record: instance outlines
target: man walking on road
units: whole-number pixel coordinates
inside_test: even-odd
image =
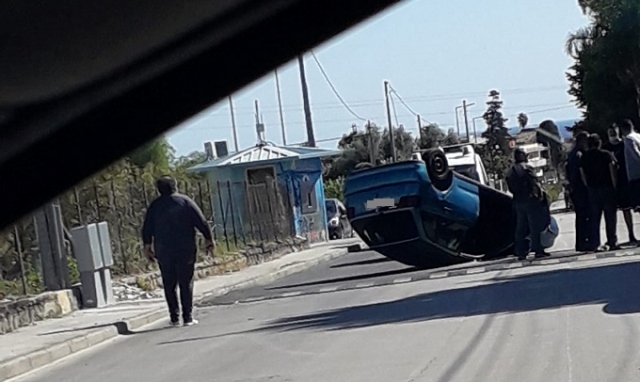
[[[543,257],[548,256],[544,251],[541,242],[541,233],[546,228],[545,221],[545,213],[548,206],[544,204],[544,194],[542,188],[539,184],[533,170],[527,163],[527,154],[520,149],[516,149],[514,153],[515,164],[509,171],[506,178],[508,187],[512,194],[517,217],[515,239],[516,255],[520,260],[524,260],[531,250],[535,253],[536,257]]]
[[[212,253],[214,249],[211,231],[200,209],[193,200],[184,195],[177,193],[176,181],[169,177],[163,177],[157,180],[156,185],[160,196],[151,203],[147,211],[144,222],[142,232],[145,256],[151,261],[157,261],[161,272],[166,301],[169,309],[171,325],[178,326],[180,313],[176,291],[176,287],[179,286],[183,322],[186,327],[198,323],[193,317],[193,281],[197,250],[195,237],[197,229],[205,238],[207,250]]]
[[[569,181],[570,194],[570,198],[575,210],[575,220],[576,242],[575,248],[577,252],[588,252],[595,251],[599,244],[595,242],[596,237],[593,237],[593,231],[590,227],[591,219],[591,207],[589,201],[589,197],[588,190],[581,177],[580,166],[582,155],[586,152],[588,135],[586,132],[582,131],[575,135],[575,143],[573,148],[568,155],[566,167],[567,180]]]
[[[617,177],[616,162],[615,158],[612,153],[601,149],[602,143],[597,134],[591,134],[588,139],[588,149],[581,158],[581,172],[583,180],[589,191],[589,200],[592,210],[592,214],[593,220],[591,224],[592,234],[596,239],[596,244],[600,245],[600,223],[604,213],[605,221],[607,240],[607,246],[602,250],[612,250],[619,249],[617,242],[617,219],[616,196]]]

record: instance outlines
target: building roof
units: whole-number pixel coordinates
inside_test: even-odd
[[[285,147],[284,146],[266,145],[257,145],[222,158],[211,159],[188,169],[192,172],[201,172],[221,167],[244,165],[252,163],[258,163],[263,164],[286,160],[320,158],[340,155],[342,151],[336,150],[329,150],[317,148],[303,147]]]

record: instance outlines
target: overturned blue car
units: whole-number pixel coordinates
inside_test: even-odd
[[[432,268],[456,264],[475,259],[489,260],[508,256],[514,253],[515,219],[511,196],[486,185],[486,172],[472,145],[459,145],[454,147],[427,150],[413,160],[357,170],[348,176],[345,183],[344,192],[348,217],[354,230],[370,248],[389,258],[405,264],[421,268]],[[557,223],[552,216],[550,228],[543,240],[545,248],[551,247],[557,235]]]

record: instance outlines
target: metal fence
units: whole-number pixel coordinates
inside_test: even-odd
[[[254,243],[281,241],[296,234],[293,225],[291,200],[285,186],[278,185],[275,181],[257,184],[252,184],[245,182],[228,182],[216,182],[212,203],[214,204],[214,233],[223,240],[228,250]]]
[[[217,182],[213,184],[201,179],[188,179],[178,181],[179,192],[188,195],[198,204],[209,221],[218,244],[218,254],[239,249],[248,244],[283,240],[292,235],[291,205],[287,191],[275,183],[254,185],[245,183]],[[59,198],[64,225],[67,230],[80,225],[106,221],[109,225],[115,264],[113,271],[115,275],[127,275],[150,271],[155,267],[142,257],[140,233],[147,205],[157,196],[152,180],[125,174],[117,178],[94,180],[71,190]],[[41,288],[36,232],[33,217],[27,217],[0,234],[0,302],[4,295],[19,295],[39,292]],[[69,261],[72,282],[77,281],[77,272],[74,261]],[[69,241],[65,249],[72,255]]]

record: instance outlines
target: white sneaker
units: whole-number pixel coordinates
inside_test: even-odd
[[[189,320],[184,322],[184,326],[191,326],[196,325],[200,322],[197,321],[199,320],[193,319]]]

